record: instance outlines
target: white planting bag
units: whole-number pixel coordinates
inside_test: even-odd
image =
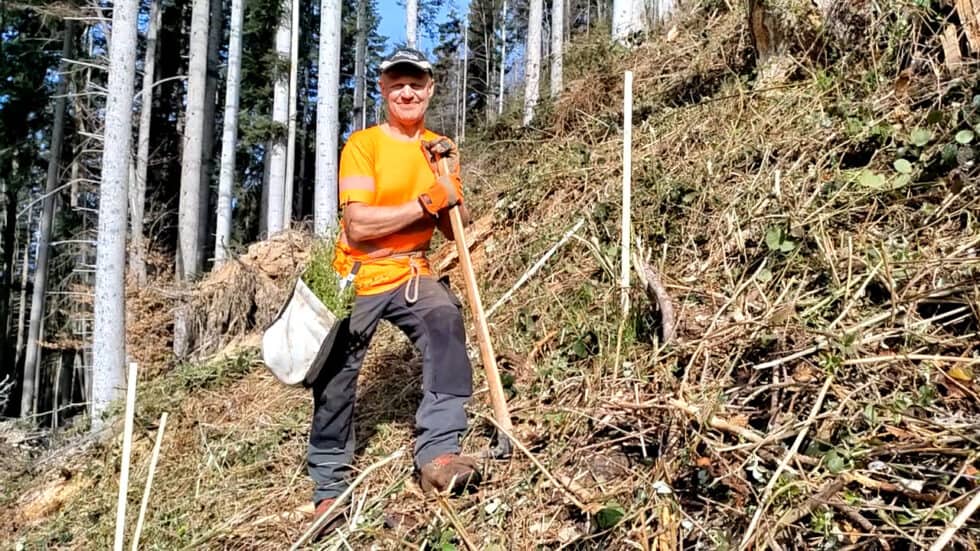
[[[276,318],[263,334],[262,343],[263,361],[279,380],[288,385],[311,385],[325,362],[333,345],[341,321],[331,312],[324,305],[306,285],[301,278],[297,278],[293,292]]]

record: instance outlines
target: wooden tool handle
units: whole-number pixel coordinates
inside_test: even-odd
[[[508,432],[512,431],[512,424],[490,337],[489,330],[466,241],[462,216],[458,206],[454,206],[449,209],[450,219],[458,254],[460,267],[463,275],[467,297],[473,316],[495,419],[500,426]],[[449,173],[447,160],[440,159],[440,168],[445,175]]]

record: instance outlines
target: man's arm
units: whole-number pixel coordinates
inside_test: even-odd
[[[375,206],[357,202],[351,202],[344,208],[343,217],[345,230],[349,239],[358,242],[376,239],[390,235],[419,221],[429,216],[418,201],[410,201],[399,205],[389,206]]]

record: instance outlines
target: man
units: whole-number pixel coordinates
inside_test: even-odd
[[[315,406],[308,451],[309,472],[316,485],[314,497],[318,519],[347,487],[355,447],[353,419],[357,374],[380,319],[388,320],[401,329],[421,352],[423,396],[416,415],[415,463],[423,490],[458,493],[481,479],[474,459],[460,455],[460,439],[468,426],[464,406],[472,394],[472,370],[467,355],[460,303],[445,283],[435,278],[425,256],[435,226],[452,239],[448,210],[458,204],[465,221],[457,151],[452,142],[425,129],[425,113],[435,89],[431,64],[415,49],[398,49],[381,64],[380,88],[387,105],[387,122],[352,134],[341,152],[339,198],[343,212],[334,265],[341,277],[353,273],[356,297],[349,319],[344,324],[329,358],[313,387]],[[439,164],[449,167],[449,173],[440,175]]]

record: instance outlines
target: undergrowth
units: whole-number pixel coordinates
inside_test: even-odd
[[[463,549],[472,541],[479,549],[718,549],[739,547],[757,514],[756,548],[905,548],[930,544],[976,490],[980,425],[976,367],[980,362],[980,194],[976,156],[980,86],[975,62],[953,72],[943,67],[936,31],[950,12],[929,3],[853,3],[862,9],[818,33],[818,47],[795,51],[797,66],[782,84],[758,86],[743,14],[717,2],[694,8],[629,53],[598,34],[575,42],[569,55],[567,91],[531,129],[520,129],[514,112],[466,144],[464,174],[471,212],[491,218],[494,231],[473,250],[485,303],[490,305],[581,218],[584,227],[489,319],[518,439],[533,456],[485,464],[488,479],[477,493],[448,501],[422,497],[408,455],[379,470],[354,494],[352,523],[320,548]],[[224,380],[185,366],[152,388],[142,425],[147,433],[158,412],[169,407],[177,420],[160,471],[146,541],[164,547],[280,549],[299,536],[309,519],[294,511],[310,499],[304,464],[310,398],[285,388],[242,362],[227,367]],[[418,388],[418,359],[407,343],[385,327],[363,368],[358,397],[358,470],[410,445]],[[676,309],[677,340],[664,343],[659,310],[636,283],[624,318],[619,290],[622,71],[635,72],[633,229],[636,259],[659,273]],[[108,543],[117,447],[86,472],[97,504],[71,507],[16,532],[39,546],[103,547]],[[480,452],[494,429],[479,374],[465,450]],[[980,524],[968,521],[953,544],[965,549],[980,536]],[[136,466],[145,462],[150,437],[139,438]],[[382,527],[390,518],[402,518],[397,529]]]

